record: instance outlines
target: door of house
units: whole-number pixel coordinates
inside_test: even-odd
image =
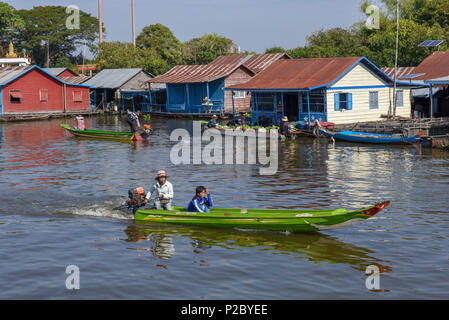
[[[299,99],[298,93],[289,93],[284,95],[284,115],[287,116],[290,122],[298,121],[300,113],[299,110],[298,98]]]

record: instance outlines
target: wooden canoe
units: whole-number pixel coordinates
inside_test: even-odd
[[[306,232],[338,229],[356,224],[371,218],[378,213],[387,207],[391,203],[388,201],[363,209],[351,211],[345,209],[329,210],[274,210],[252,209],[211,209],[211,213],[203,213],[187,212],[186,208],[174,207],[172,211],[144,210],[138,210],[134,216],[136,223],[161,223],[202,227],[254,230],[258,230],[290,232]]]
[[[88,138],[101,139],[105,140],[132,141],[138,141],[143,139],[139,134],[135,134],[130,132],[119,132],[109,131],[91,130],[85,129],[87,130],[79,130],[70,126],[66,124],[61,124],[62,129],[63,128],[75,136],[79,137]]]

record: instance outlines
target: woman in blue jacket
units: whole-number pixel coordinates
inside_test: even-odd
[[[189,204],[187,210],[189,212],[195,212],[206,213],[210,212],[210,208],[211,206],[212,208],[213,204],[212,198],[208,189],[202,186],[196,188],[196,194],[192,200]]]

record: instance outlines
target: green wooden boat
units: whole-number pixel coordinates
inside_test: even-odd
[[[303,232],[330,230],[338,229],[356,224],[371,218],[389,205],[390,201],[377,204],[368,208],[353,211],[349,211],[345,209],[329,210],[281,210],[247,209],[211,209],[211,213],[203,213],[187,212],[186,208],[174,207],[173,211],[139,210],[135,213],[135,221],[139,223],[162,223],[202,227],[225,228],[232,228],[253,230]]]
[[[109,131],[91,130],[85,129],[87,130],[79,130],[70,126],[66,124],[61,124],[62,129],[63,128],[72,134],[78,137],[88,138],[103,139],[107,140],[130,141],[137,141],[143,138],[139,134],[135,134],[130,132],[119,132]]]

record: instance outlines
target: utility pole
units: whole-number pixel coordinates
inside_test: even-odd
[[[398,61],[398,57],[399,37],[399,0],[397,0],[397,7],[396,11],[397,17],[396,40],[395,64],[394,82],[393,99],[393,120],[397,119],[396,118],[397,98],[397,77]]]
[[[136,41],[135,24],[135,15],[134,0],[131,0],[132,18],[132,32],[133,42],[133,46],[136,47]]]
[[[101,0],[98,0],[98,4],[99,18],[99,43],[101,44],[103,41],[103,30],[102,13],[102,7]]]
[[[47,40],[46,57],[47,55],[46,67],[49,68],[50,66],[50,39]]]

